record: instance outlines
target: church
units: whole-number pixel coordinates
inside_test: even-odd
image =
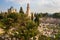
[[[30,6],[28,2],[27,4],[27,9],[26,13],[28,17],[32,17],[31,16]]]
[[[31,12],[29,3],[27,3],[27,8],[26,13],[29,18],[33,20],[34,20],[34,14],[32,13]]]
[[[31,14],[30,5],[31,4],[27,3],[26,12],[25,13],[31,20],[31,17],[35,16],[34,15],[32,12]],[[11,7],[8,9],[8,13],[17,13],[17,10],[15,8]],[[23,10],[23,9],[22,8],[22,10]]]

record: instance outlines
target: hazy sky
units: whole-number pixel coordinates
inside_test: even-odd
[[[0,11],[8,11],[6,10],[12,6],[18,10],[20,10],[18,9],[22,6],[24,10],[25,12],[26,10],[26,4],[29,3],[30,3],[30,6],[31,12],[50,12],[48,13],[56,12],[60,12],[60,0],[0,0]]]

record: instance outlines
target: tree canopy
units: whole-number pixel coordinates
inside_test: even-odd
[[[23,13],[24,14],[23,8],[21,6],[20,9],[19,13]]]
[[[14,37],[17,37],[25,40],[29,40],[31,38],[35,36],[38,34],[38,30],[37,29],[38,28],[37,24],[33,21],[29,19],[25,14],[20,14],[20,13],[9,13],[8,15],[6,15],[7,17],[4,17],[1,15],[1,18],[0,19],[2,20],[0,21],[0,28],[2,28],[6,32],[2,34],[6,34],[13,37],[14,36]],[[5,15],[4,13],[3,15]],[[3,17],[3,18],[2,17]]]

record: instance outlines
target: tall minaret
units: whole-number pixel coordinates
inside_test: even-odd
[[[28,17],[31,18],[30,7],[28,2],[27,5],[27,11],[26,12]]]

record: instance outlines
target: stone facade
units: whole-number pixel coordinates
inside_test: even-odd
[[[27,9],[26,13],[29,18],[31,18],[30,6],[28,2],[27,5]]]
[[[12,7],[9,9],[8,8],[8,13],[16,13],[16,9]]]

